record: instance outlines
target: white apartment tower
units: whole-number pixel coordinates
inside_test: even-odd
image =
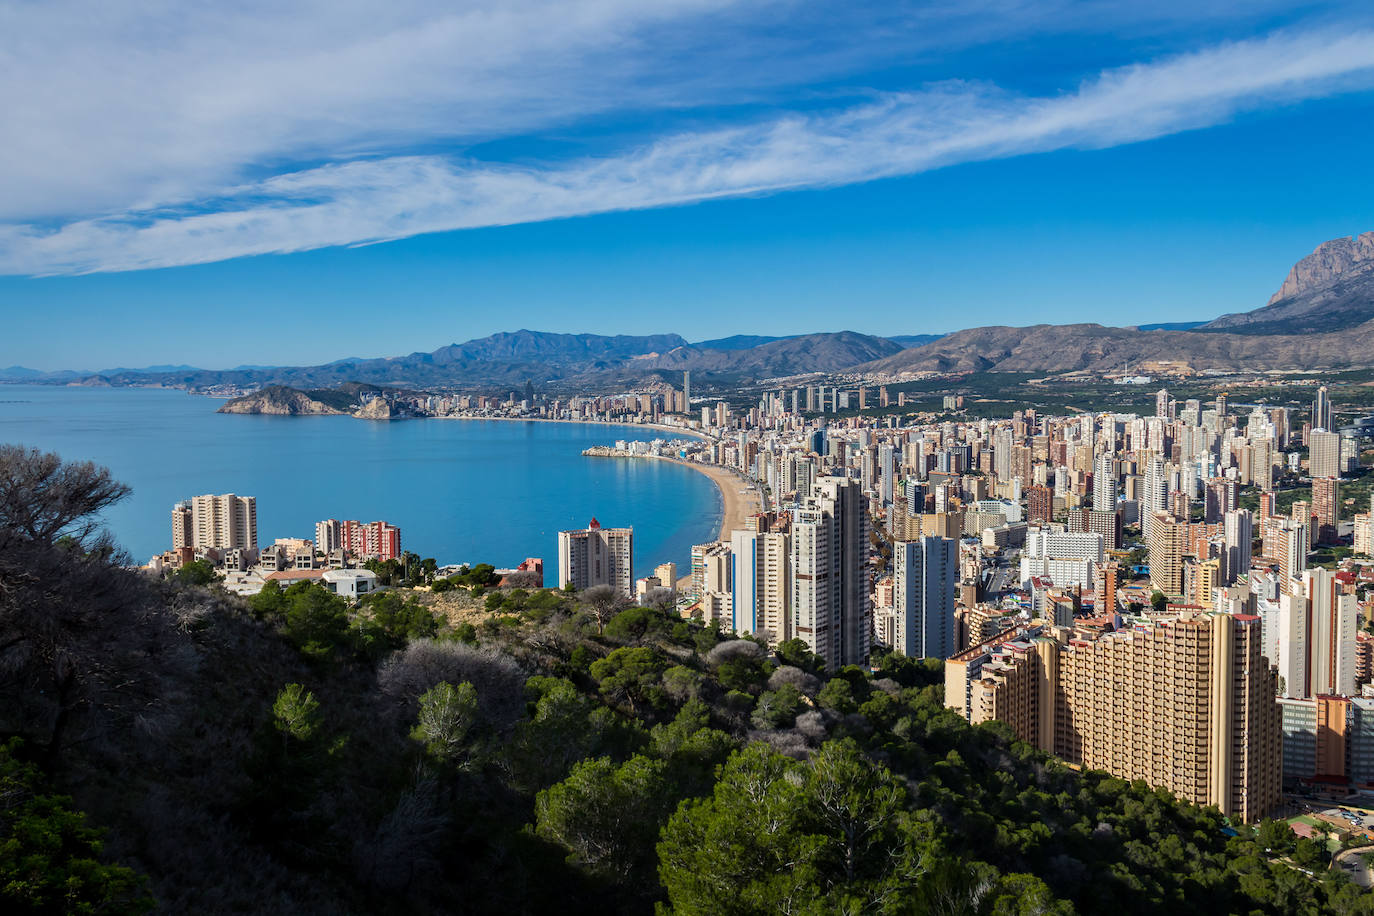
[[[1355,596],[1341,593],[1332,570],[1313,569],[1304,572],[1301,583],[1280,596],[1278,662],[1284,695],[1296,698],[1309,698],[1317,696],[1351,696],[1356,694],[1355,671],[1355,656],[1358,609]]]
[[[762,636],[773,644],[794,637],[791,611],[791,593],[792,589],[790,536],[783,532],[737,531],[731,536],[732,588],[731,611],[734,631]]]
[[[586,529],[559,532],[559,588],[571,585],[579,591],[598,585],[610,585],[626,598],[633,598],[633,528],[603,528],[594,517]]]
[[[912,658],[947,658],[955,651],[954,624],[955,597],[958,579],[958,541],[949,538],[927,537],[917,540],[896,542],[893,546],[893,600],[895,619],[893,647],[905,655]]]
[[[1103,452],[1097,456],[1093,478],[1093,509],[1097,511],[1115,511],[1117,498],[1117,482],[1114,457],[1111,452]]]

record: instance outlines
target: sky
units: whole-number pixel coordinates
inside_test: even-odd
[[[929,3],[690,0],[504,0],[500,2],[126,2],[0,0],[0,366],[94,369],[151,365],[308,365],[351,356],[394,356],[517,328],[579,333],[678,333],[688,338],[846,330],[889,335],[945,332],[978,325],[1089,322],[1118,325],[1204,319],[1263,306],[1294,262],[1324,240],[1374,229],[1368,150],[1374,147],[1374,10],[1367,2],[959,0]]]

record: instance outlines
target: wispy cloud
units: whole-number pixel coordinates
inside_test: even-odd
[[[426,72],[424,85],[504,71],[499,55],[529,59],[528,17],[555,13],[534,3],[500,7],[505,13],[466,14],[448,36],[417,34],[396,22],[346,55],[335,51],[319,62],[318,86],[300,86],[300,68],[292,68],[277,124],[264,126],[260,98],[280,76],[270,66],[235,83],[242,92],[208,96],[206,110],[181,113],[217,125],[194,144],[170,140],[160,171],[129,165],[129,175],[105,175],[72,195],[70,209],[104,216],[45,219],[40,201],[12,203],[9,224],[0,224],[0,272],[25,275],[135,270],[378,241],[430,232],[520,223],[872,180],[966,162],[1060,149],[1106,147],[1220,123],[1244,111],[1374,87],[1374,31],[1287,32],[1103,72],[1060,94],[1031,98],[984,83],[938,82],[915,92],[881,94],[847,107],[760,116],[750,123],[678,132],[599,155],[545,163],[495,163],[454,155],[376,155],[396,149],[395,135],[486,138],[556,118],[559,103],[581,110],[612,104],[603,96],[576,102],[578,79],[609,30],[629,42],[640,31],[711,8],[726,14],[724,1],[682,0],[675,4],[622,4],[591,4],[547,50],[552,57],[541,75],[523,74],[520,85],[431,94],[360,125],[358,112],[388,112],[407,47],[421,66],[441,66],[423,52],[428,44],[449,49],[456,34],[465,36],[475,58],[442,73]],[[376,106],[361,105],[327,85],[336,76],[357,92],[376,82]],[[148,147],[147,138],[114,138],[112,162]],[[243,124],[245,137],[229,148],[209,150],[228,124]],[[269,160],[297,161],[311,154],[329,164],[294,170]],[[668,84],[649,80],[658,104],[675,104]],[[610,68],[627,77],[636,67],[621,55]],[[639,10],[654,7],[657,20],[647,24]],[[246,162],[261,176],[243,180]]]

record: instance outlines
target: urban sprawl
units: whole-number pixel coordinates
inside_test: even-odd
[[[1022,739],[1073,764],[1147,782],[1247,822],[1280,809],[1287,793],[1341,795],[1374,786],[1374,622],[1374,510],[1342,497],[1342,478],[1359,473],[1364,424],[1337,426],[1326,387],[1319,388],[1309,410],[1156,396],[1153,417],[1121,412],[1047,417],[1027,409],[1002,419],[834,417],[839,410],[902,403],[886,390],[815,385],[769,391],[745,410],[721,402],[695,407],[687,374],[681,387],[644,394],[552,400],[427,395],[398,406],[416,415],[622,422],[661,428],[664,437],[588,450],[598,460],[674,460],[715,473],[727,503],[721,539],[694,547],[686,576],[671,562],[636,580],[632,529],[598,524],[558,535],[558,586],[578,590],[610,585],[627,601],[653,602],[772,644],[799,638],[833,670],[866,663],[877,647],[945,661],[945,703],[973,723],[1001,720]],[[399,529],[384,522],[321,521],[313,539],[288,537],[259,550],[253,497],[204,495],[173,507],[173,550],[151,561],[160,570],[201,560],[222,568],[228,588],[244,593],[311,579],[354,598],[379,586],[367,562],[402,559]],[[750,495],[752,512],[730,511],[737,493]],[[501,573],[542,573],[541,559]]]

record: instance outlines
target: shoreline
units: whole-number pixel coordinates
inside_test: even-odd
[[[747,517],[763,511],[761,494],[756,486],[748,484],[732,470],[718,466],[672,458],[656,456],[663,460],[695,470],[712,480],[716,485],[722,499],[722,516],[718,540],[729,541],[732,530],[745,530]]]
[[[638,429],[648,429],[710,441],[709,437],[702,433],[689,429],[659,424],[623,423],[595,420],[552,418],[453,415],[406,418],[425,420],[429,419],[442,420],[515,422],[534,423],[562,423]]]

